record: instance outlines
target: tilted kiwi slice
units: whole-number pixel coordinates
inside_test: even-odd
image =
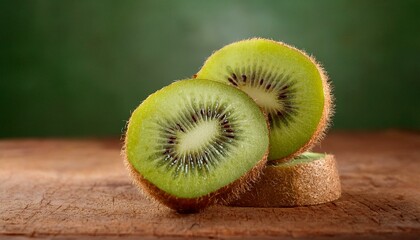
[[[288,162],[275,164],[269,164],[264,170],[261,179],[254,185],[250,191],[242,195],[241,198],[231,203],[234,206],[257,207],[286,207],[312,205],[329,202],[338,199],[341,195],[341,185],[335,159],[333,155],[307,152],[299,156]]]
[[[175,82],[151,95],[133,112],[129,122],[125,140],[125,146],[126,164],[131,173],[134,180],[144,190],[162,203],[180,212],[190,212],[195,211],[222,200],[228,201],[245,188],[248,184],[256,179],[264,166],[266,161],[269,143],[268,128],[264,115],[255,102],[243,92],[224,84],[213,81],[195,79]]]
[[[279,160],[290,159],[309,149],[321,138],[327,126],[331,113],[331,100],[329,86],[325,72],[313,58],[308,56],[303,52],[285,44],[265,39],[250,39],[228,45],[217,51],[207,59],[200,71],[195,76],[199,78],[222,82],[238,88],[250,95],[267,113],[270,126],[270,151],[268,160]]]

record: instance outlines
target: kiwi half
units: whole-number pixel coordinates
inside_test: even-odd
[[[336,200],[341,196],[341,186],[335,159],[333,155],[307,152],[299,156],[288,162],[276,164],[270,164],[264,169],[262,177],[253,187],[250,192],[244,194],[237,200],[231,203],[232,206],[257,207],[286,207],[312,205],[324,203]]]
[[[283,161],[290,159],[308,150],[322,138],[327,127],[332,111],[332,103],[328,79],[324,71],[314,58],[295,48],[282,43],[264,39],[255,38],[241,41],[228,45],[217,51],[208,58],[201,69],[194,77],[222,82],[242,90],[252,97],[267,114],[270,125],[270,150],[268,160]]]
[[[129,121],[126,133],[124,152],[127,166],[135,183],[147,193],[163,204],[180,212],[194,212],[211,204],[219,202],[224,203],[233,199],[246,189],[250,183],[257,179],[266,162],[269,144],[268,127],[264,115],[258,106],[249,96],[235,88],[213,81],[195,79],[178,81],[164,88],[149,96],[133,113]]]

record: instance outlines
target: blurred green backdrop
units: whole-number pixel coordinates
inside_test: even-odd
[[[395,128],[420,129],[420,1],[268,1],[156,1],[54,1],[42,0],[22,1],[12,0],[0,2],[0,137],[43,136],[97,136],[120,135],[132,110],[151,93],[175,80],[189,77],[197,71],[207,56],[224,45],[242,39],[257,36],[283,41],[315,55],[328,71],[333,83],[337,106],[333,127],[337,129],[372,129]]]

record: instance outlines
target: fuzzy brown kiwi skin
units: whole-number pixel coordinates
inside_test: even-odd
[[[301,163],[297,165],[285,167],[278,169],[274,166],[269,166],[264,170],[262,178],[255,184],[253,189],[247,193],[242,195],[238,200],[231,202],[230,206],[253,207],[290,207],[315,205],[337,200],[341,195],[341,186],[336,161],[333,155],[327,155],[321,159],[316,160],[306,163]]]
[[[195,213],[200,211],[211,205],[218,204],[225,205],[239,198],[244,193],[250,190],[252,185],[259,180],[261,173],[266,165],[268,154],[268,148],[266,151],[262,159],[249,171],[238,179],[216,191],[206,195],[196,198],[178,198],[163,191],[151,183],[140,174],[131,164],[127,159],[124,146],[122,153],[125,165],[133,182],[146,197],[150,196],[154,199],[179,213]]]
[[[321,141],[325,136],[326,132],[330,126],[330,121],[334,113],[334,99],[332,93],[332,89],[330,81],[328,76],[321,64],[317,62],[313,56],[308,54],[302,50],[288,44],[270,39],[258,38],[250,38],[250,39],[241,40],[243,41],[263,39],[261,40],[267,40],[285,47],[295,50],[299,52],[308,58],[316,67],[321,76],[322,83],[323,87],[324,99],[324,105],[322,115],[319,123],[314,133],[308,142],[300,148],[295,152],[289,155],[282,158],[268,161],[271,163],[280,163],[289,161],[307,151],[309,151]],[[195,74],[191,77],[196,78],[198,74]],[[262,108],[260,109],[266,114]],[[204,66],[206,64],[207,60],[203,65]]]

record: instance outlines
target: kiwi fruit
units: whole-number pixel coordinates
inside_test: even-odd
[[[198,211],[212,204],[229,202],[247,189],[251,183],[257,180],[266,162],[269,144],[268,126],[263,113],[255,102],[245,93],[237,89],[218,82],[198,79],[177,81],[156,92],[143,101],[132,114],[128,123],[123,152],[125,156],[125,163],[134,181],[145,193],[167,206],[179,212],[185,213]]]
[[[212,54],[206,61],[199,72],[194,77],[221,82],[235,87],[245,92],[255,100],[262,109],[266,112],[270,126],[270,148],[268,161],[286,161],[310,149],[322,138],[332,113],[332,100],[327,75],[321,66],[316,62],[314,58],[309,56],[302,51],[280,42],[257,38],[237,42],[226,46]]]
[[[250,191],[243,195],[237,200],[231,203],[232,206],[255,207],[288,207],[314,205],[329,202],[338,199],[341,195],[341,186],[334,155],[307,152],[289,161],[282,163],[269,163],[264,170],[261,178],[253,187]]]

